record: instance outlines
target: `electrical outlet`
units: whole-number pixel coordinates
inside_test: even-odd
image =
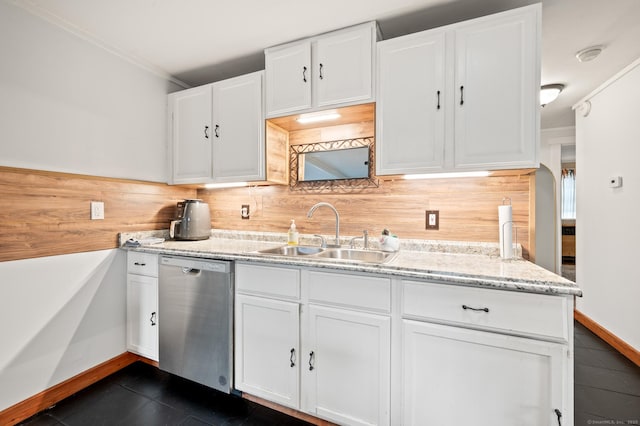
[[[250,206],[248,205],[242,205],[241,208],[241,218],[244,219],[250,219]]]
[[[90,216],[91,220],[96,220],[103,219],[105,218],[104,211],[104,202],[96,201],[91,201],[90,204]]]
[[[439,211],[435,210],[427,210],[426,213],[426,225],[425,229],[430,230],[438,230],[439,228]]]

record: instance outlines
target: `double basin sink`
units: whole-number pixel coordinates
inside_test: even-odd
[[[365,263],[382,264],[391,261],[395,256],[396,252],[387,252],[376,250],[361,249],[341,248],[325,248],[314,246],[288,246],[288,245],[269,249],[259,250],[258,253],[272,255],[276,255],[286,257],[312,257],[319,260],[322,259],[329,261],[333,261],[355,263]]]

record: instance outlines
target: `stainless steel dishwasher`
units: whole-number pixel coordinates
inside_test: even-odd
[[[231,262],[203,260],[188,258],[161,256],[159,270],[159,301],[158,316],[159,338],[159,368],[163,370],[224,392],[229,393],[232,386],[233,352],[233,270]]]

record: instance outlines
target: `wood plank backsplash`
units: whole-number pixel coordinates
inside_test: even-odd
[[[380,181],[380,188],[370,188],[348,193],[315,193],[292,191],[286,186],[262,186],[209,190],[170,186],[162,184],[0,167],[0,196],[3,204],[0,210],[0,261],[5,261],[113,248],[117,247],[117,233],[128,231],[166,229],[173,216],[176,202],[186,198],[201,198],[210,204],[213,228],[278,232],[286,232],[291,219],[295,219],[300,233],[334,235],[334,216],[330,210],[322,208],[316,211],[312,219],[307,219],[306,214],[311,206],[320,201],[332,203],[341,214],[341,234],[347,236],[359,235],[366,228],[372,237],[378,236],[385,227],[402,238],[463,241],[498,241],[497,207],[505,196],[511,198],[518,237],[527,258],[530,245],[530,175],[511,175],[476,178]],[[425,230],[425,210],[440,210],[440,227],[438,231]],[[105,220],[89,220],[90,201],[105,201]],[[240,210],[243,203],[250,206],[251,215],[249,220],[240,219]]]
[[[162,184],[9,168],[0,167],[0,199],[2,203],[0,210],[0,223],[2,227],[0,234],[0,261],[5,261],[98,250],[117,247],[117,233],[128,231],[166,229],[174,215],[176,202],[186,198],[195,198],[197,189],[170,186]],[[105,205],[105,220],[90,220],[90,201],[103,201]]]
[[[523,246],[525,257],[529,257],[530,239],[530,175],[515,174],[477,178],[380,181],[380,188],[371,188],[349,193],[315,193],[290,191],[288,187],[276,186],[261,186],[212,190],[198,190],[198,197],[209,203],[212,214],[213,228],[279,232],[286,232],[291,219],[295,219],[300,233],[334,235],[334,215],[329,209],[321,208],[316,211],[312,219],[307,219],[306,215],[311,206],[318,202],[323,201],[333,204],[340,213],[341,235],[350,236],[360,235],[365,228],[371,236],[377,237],[385,227],[400,237],[436,240],[498,242],[498,207],[505,196],[511,198],[518,240]],[[440,217],[439,230],[425,230],[425,210],[439,210]],[[241,219],[240,212],[242,204],[250,205],[250,220]]]

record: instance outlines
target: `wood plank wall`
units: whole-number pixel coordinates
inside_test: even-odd
[[[504,196],[512,199],[513,217],[518,230],[518,242],[522,244],[527,259],[529,255],[529,211],[530,175],[507,175],[478,178],[380,181],[380,188],[370,188],[350,193],[316,193],[293,191],[281,186],[261,186],[212,190],[198,190],[198,196],[210,204],[213,228],[281,232],[286,232],[291,219],[295,219],[299,232],[307,234],[321,233],[327,235],[334,235],[334,215],[329,209],[319,208],[311,220],[305,216],[312,205],[321,201],[332,203],[341,215],[341,235],[358,236],[366,228],[371,236],[378,236],[385,227],[400,237],[436,240],[498,242],[498,208]],[[425,230],[425,210],[440,210],[439,230]],[[240,219],[241,204],[249,204],[251,215],[249,220]]]
[[[129,231],[165,229],[174,215],[176,202],[186,198],[195,198],[197,189],[170,186],[163,184],[86,176],[0,167],[0,223],[2,227],[0,234],[0,261],[5,261],[99,250],[117,247],[117,233]],[[103,201],[105,205],[105,220],[90,220],[90,201]]]

